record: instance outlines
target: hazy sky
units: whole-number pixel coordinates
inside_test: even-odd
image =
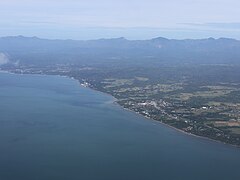
[[[76,39],[88,39],[116,37],[123,36],[130,39],[143,39],[161,36],[172,38],[188,38],[217,37],[231,37],[240,39],[240,0],[117,0],[25,0],[0,0],[0,36],[16,35],[37,36],[47,38],[58,38],[65,39],[69,38]]]

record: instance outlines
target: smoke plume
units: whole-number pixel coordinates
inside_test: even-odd
[[[0,53],[0,66],[5,64],[9,63],[9,60],[6,54],[2,53]]]

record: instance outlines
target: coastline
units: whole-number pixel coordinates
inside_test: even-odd
[[[63,75],[57,75],[39,74],[25,74],[15,73],[3,70],[0,69],[0,73],[4,73],[20,75],[29,75],[46,76],[57,76],[67,78],[71,80],[77,81],[79,85],[83,88],[87,88],[98,93],[111,97],[112,100],[107,102],[110,103],[121,108],[122,109],[128,111],[137,115],[147,120],[151,120],[152,121],[160,124],[168,128],[174,129],[174,130],[189,136],[206,140],[224,145],[230,146],[235,148],[240,149],[240,146],[236,145],[213,139],[210,138],[205,136],[200,136],[195,134],[189,133],[183,130],[177,128],[168,124],[162,122],[149,117],[147,117],[137,112],[130,109],[124,107],[118,103],[118,99],[110,94],[100,91],[94,88],[92,88],[88,86],[87,87],[82,85],[79,80],[72,77],[67,76]]]
[[[137,112],[130,109],[125,108],[116,102],[113,103],[118,106],[124,110],[128,111],[137,115],[141,117],[147,119],[145,120],[150,120],[156,123],[158,123],[164,126],[172,129],[179,132],[192,137],[199,138],[203,140],[206,140],[217,143],[229,146],[239,149],[240,149],[240,146],[227,143],[217,140],[209,138],[204,136],[200,136],[195,134],[189,133],[183,130],[177,128],[168,124],[164,123],[160,121],[155,120],[149,117],[147,117]]]
[[[74,78],[71,78],[79,82],[80,86],[90,89],[98,93],[100,93],[109,96],[113,99],[111,102],[112,104],[117,106],[124,110],[128,111],[148,120],[150,120],[154,122],[158,123],[179,132],[192,137],[199,138],[205,140],[206,140],[217,143],[229,146],[239,149],[240,149],[240,146],[232,144],[226,143],[222,141],[217,140],[209,138],[210,137],[200,136],[195,134],[189,133],[183,130],[177,128],[168,124],[164,123],[160,121],[158,121],[149,117],[147,117],[137,112],[130,109],[126,108],[122,106],[118,103],[118,99],[110,94],[106,93],[90,87],[86,87],[82,85],[81,85],[79,80]],[[66,76],[64,76],[69,78],[71,77]]]

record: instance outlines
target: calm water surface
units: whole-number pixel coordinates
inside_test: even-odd
[[[55,76],[17,75],[0,73],[0,180],[216,180],[240,180],[240,149],[226,145],[187,135],[153,121],[146,119],[135,114],[124,110],[116,105],[112,104],[113,99],[109,96],[86,88],[80,87],[78,82],[67,78]]]

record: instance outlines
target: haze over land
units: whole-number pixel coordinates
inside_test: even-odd
[[[186,64],[190,65],[213,64],[225,64],[229,65],[234,64],[239,64],[240,50],[240,41],[233,39],[225,38],[213,39],[215,38],[199,39],[194,39],[178,40],[162,38],[162,37],[146,40],[128,40],[124,38],[104,39],[84,41],[68,40],[54,40],[40,39],[36,37],[27,37],[19,36],[15,37],[4,37],[0,38],[0,51],[6,60],[6,53],[13,62],[19,61],[23,64],[43,64],[76,63],[80,65],[86,65],[94,63],[104,66],[104,65],[115,66],[119,63],[123,65],[127,62],[126,66],[133,65],[133,66],[141,64],[145,66],[151,66],[155,64],[162,65],[182,65]]]

